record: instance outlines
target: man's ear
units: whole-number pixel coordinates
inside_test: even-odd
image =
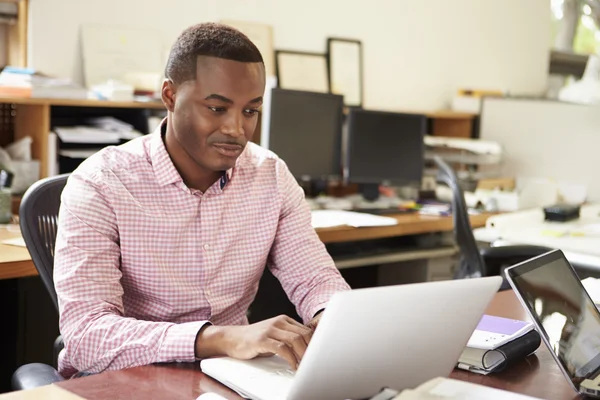
[[[162,101],[169,112],[173,112],[174,111],[176,92],[176,86],[173,81],[169,79],[164,79],[161,90],[161,95]]]

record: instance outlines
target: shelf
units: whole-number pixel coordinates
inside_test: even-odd
[[[426,112],[426,116],[433,119],[464,119],[471,120],[477,116],[478,114],[448,110],[441,110],[433,112],[427,113]]]
[[[159,110],[164,110],[165,108],[162,102],[138,102],[134,101],[128,102],[120,102],[100,100],[84,99],[55,99],[33,98],[4,97],[0,97],[0,103],[4,103],[22,105],[38,105],[61,106],[84,107],[124,108],[154,109]]]

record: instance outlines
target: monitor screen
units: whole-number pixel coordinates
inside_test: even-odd
[[[341,140],[343,109],[343,96],[337,95],[279,89],[275,88],[271,91],[270,100],[268,138],[261,138],[261,143],[268,143],[267,147],[285,161],[293,175],[298,178],[307,177],[314,179],[339,178],[341,174]]]
[[[600,314],[572,268],[561,251],[555,251],[508,269],[507,273],[512,283],[537,325],[540,334],[576,388],[579,388],[583,381],[593,378],[600,367]]]
[[[427,127],[427,118],[423,115],[380,112],[355,109],[350,112],[348,118],[348,132],[345,167],[348,180],[354,183],[379,183],[387,181],[393,184],[420,184],[422,178],[424,166],[424,138]]]

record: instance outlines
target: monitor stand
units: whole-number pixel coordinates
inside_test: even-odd
[[[359,187],[359,191],[365,200],[370,201],[376,201],[379,197],[379,184],[373,184],[369,183],[371,184],[360,184]]]
[[[314,198],[318,197],[322,195],[327,195],[329,183],[327,179],[308,179],[304,177],[298,182],[304,191],[305,197],[310,198]]]

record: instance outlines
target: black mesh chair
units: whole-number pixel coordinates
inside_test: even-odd
[[[58,312],[58,302],[53,280],[54,249],[56,238],[58,213],[60,206],[60,197],[69,175],[65,174],[40,180],[30,187],[24,195],[20,206],[19,215],[21,232],[35,266],[55,306]],[[58,373],[54,367],[39,363],[23,365],[12,376],[12,386],[14,390],[29,389],[59,381],[63,379]],[[55,342],[54,351],[54,359],[55,363],[63,344],[60,335]]]
[[[461,257],[459,266],[455,272],[455,279],[489,276],[502,275],[505,267],[515,264],[545,253],[553,249],[540,246],[520,245],[493,247],[479,249],[472,230],[464,194],[454,170],[437,155],[434,160],[439,170],[437,180],[449,186],[452,191],[452,204],[455,241],[459,248]],[[510,285],[504,280],[500,290],[510,289]]]

